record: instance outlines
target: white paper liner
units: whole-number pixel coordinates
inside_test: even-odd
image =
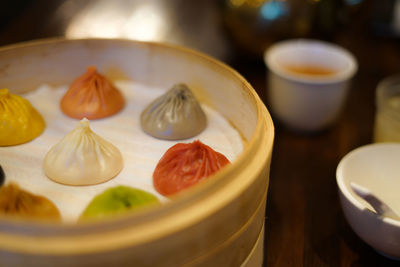
[[[240,134],[216,111],[202,104],[202,106],[207,116],[208,122],[207,128],[200,134],[194,138],[177,141],[169,141],[157,139],[144,133],[140,125],[140,115],[143,109],[153,100],[164,93],[169,88],[155,88],[133,82],[118,81],[114,84],[120,89],[126,100],[126,106],[121,112],[108,118],[90,121],[90,126],[93,131],[117,147],[122,153],[124,164],[122,171],[114,178],[107,182],[101,184],[88,186],[71,186],[59,184],[46,177],[43,168],[43,159],[49,149],[60,141],[64,136],[75,128],[79,120],[70,118],[63,114],[59,107],[60,100],[67,90],[67,86],[56,88],[44,85],[32,92],[23,95],[43,116],[46,122],[46,129],[39,137],[25,144],[8,147],[0,147],[0,163],[6,174],[6,183],[13,181],[17,183],[24,189],[33,193],[42,195],[52,200],[59,209],[64,222],[75,222],[89,202],[98,194],[102,192],[107,188],[119,185],[126,185],[147,191],[155,195],[162,201],[168,200],[156,192],[153,186],[152,174],[157,163],[167,149],[179,142],[189,143],[197,139],[224,155],[232,162],[243,151],[243,144]]]

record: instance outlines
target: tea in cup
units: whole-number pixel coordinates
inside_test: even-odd
[[[357,62],[353,55],[345,49],[333,44],[317,40],[303,39],[295,39],[276,43],[265,52],[264,59],[269,70],[268,79],[268,101],[273,115],[287,126],[298,131],[309,132],[321,130],[331,125],[336,119],[345,104],[350,80],[357,71]]]

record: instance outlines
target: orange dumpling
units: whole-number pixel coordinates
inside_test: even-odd
[[[73,118],[80,119],[85,117],[88,119],[98,119],[110,116],[120,111],[124,107],[125,103],[124,97],[118,89],[105,77],[97,72],[96,66],[89,66],[86,73],[76,79],[70,86],[68,90],[61,100],[60,105],[61,110],[68,116]]]

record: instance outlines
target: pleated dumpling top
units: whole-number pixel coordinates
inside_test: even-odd
[[[61,217],[60,212],[53,202],[47,198],[43,196],[34,194],[25,190],[21,189],[18,184],[11,182],[4,186],[0,187],[0,214],[13,216],[16,217],[21,217],[25,219],[44,219],[60,221]]]
[[[52,180],[62,184],[73,185],[91,185],[101,183],[109,180],[116,176],[121,170],[123,166],[122,156],[118,148],[95,133],[90,129],[88,120],[85,118],[78,123],[74,130],[69,133],[57,144],[50,149],[46,155],[44,161],[44,170],[46,175]]]
[[[199,103],[192,92],[186,84],[177,84],[164,94],[157,98],[146,107],[141,114],[141,125],[143,130],[148,134],[157,138],[169,140],[179,140],[194,137],[204,130],[207,124],[207,119],[205,114]]]
[[[7,89],[0,89],[0,146],[10,146],[25,143],[32,140],[40,135],[43,131],[45,127],[45,121],[41,115],[31,104],[28,100],[18,95],[10,93]]]
[[[68,116],[73,118],[80,119],[84,118],[91,119],[98,119],[107,117],[117,113],[125,106],[125,101],[123,96],[119,90],[105,77],[99,73],[97,71],[96,67],[91,66],[87,69],[86,73],[76,79],[70,86],[68,90],[61,100],[60,105],[61,110]]]
[[[201,141],[197,140],[191,143],[178,143],[168,149],[159,161],[153,173],[153,183],[156,190],[161,194],[165,196],[169,196],[175,194],[200,182],[206,179],[224,166],[230,163],[228,159],[223,154],[216,151],[210,147],[204,144]]]
[[[104,192],[94,197],[88,205],[82,214],[79,220],[90,219],[100,219],[109,216],[117,215],[128,211],[132,211],[151,205],[156,205],[160,203],[156,196],[150,193],[140,189],[127,186],[121,185],[106,189]]]

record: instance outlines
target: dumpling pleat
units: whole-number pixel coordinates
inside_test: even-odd
[[[163,95],[157,98],[144,109],[141,115],[141,125],[143,130],[147,133],[157,138],[169,140],[174,140],[190,138],[200,133],[206,127],[207,121],[206,116],[200,105],[188,87],[183,84],[176,85]]]
[[[46,175],[51,179],[62,184],[79,185],[86,185],[104,182],[116,176],[121,171],[123,164],[121,152],[116,147],[90,130],[88,119],[83,119],[73,131],[68,134],[46,154],[44,162],[44,167]]]

